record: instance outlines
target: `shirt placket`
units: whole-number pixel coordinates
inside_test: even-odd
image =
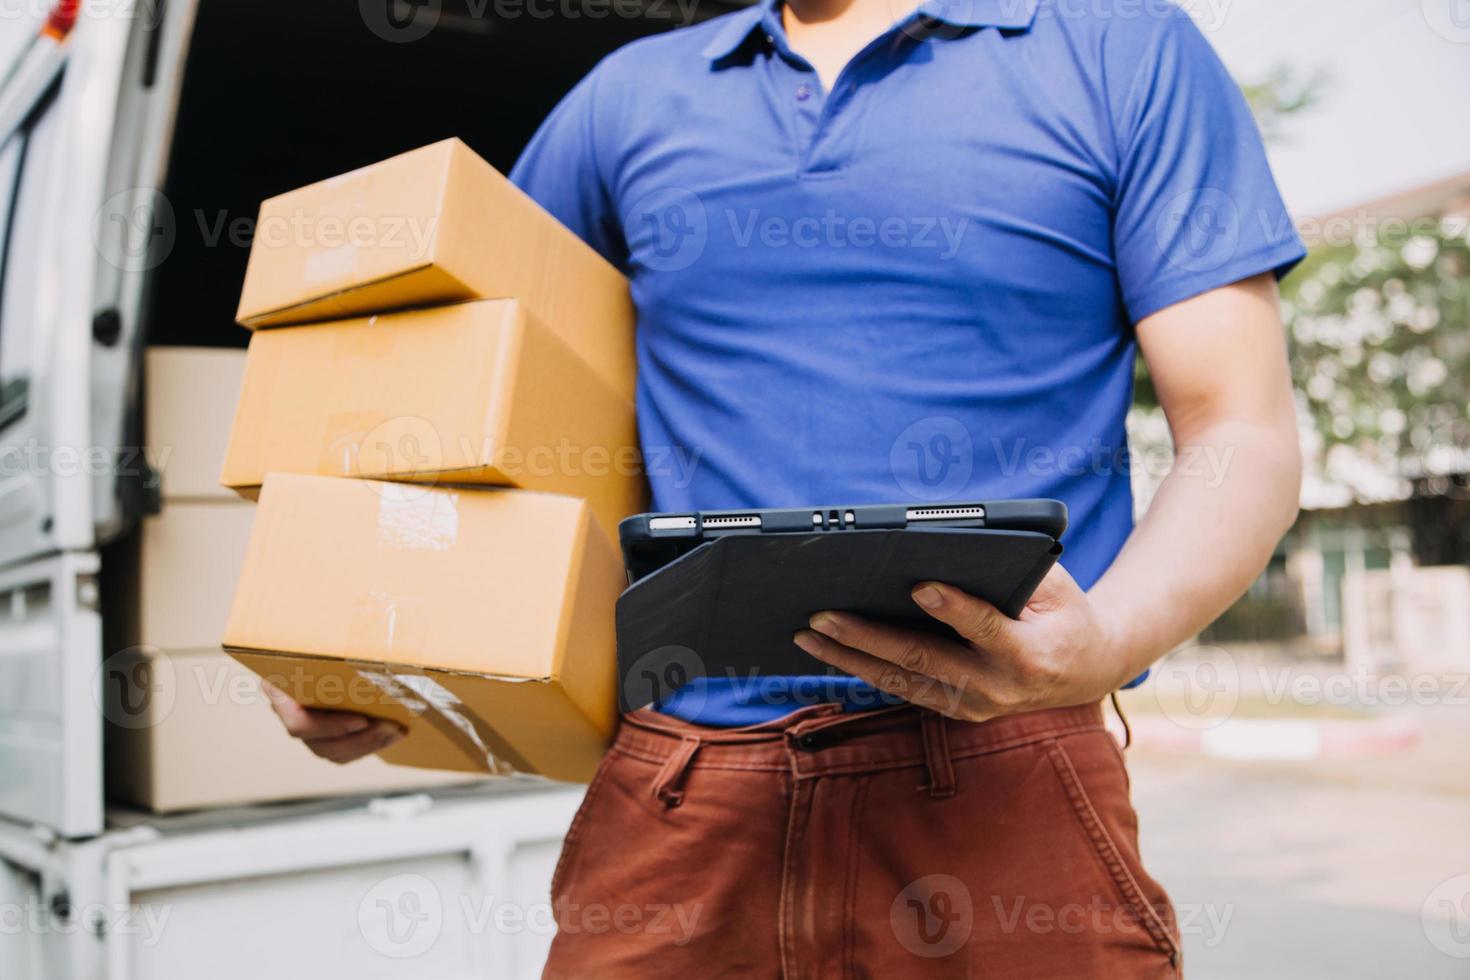
[[[768,25],[767,41],[773,48],[774,56],[769,59],[768,82],[772,87],[772,99],[789,119],[799,168],[803,170],[817,140],[826,96],[816,72],[808,62],[790,49],[775,27]]]
[[[845,126],[852,121],[842,117],[850,116],[864,84],[884,70],[883,61],[894,58],[904,25],[900,25],[866,45],[840,73],[830,92],[825,90],[814,68],[786,44],[784,37],[772,30],[766,38],[776,49],[773,80],[777,87],[776,97],[791,106],[793,131],[796,137],[800,171],[805,174],[831,173],[842,169],[852,148],[845,139]]]

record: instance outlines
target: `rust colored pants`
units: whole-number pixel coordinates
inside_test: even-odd
[[[1096,705],[1031,713],[979,724],[956,722],[910,706],[849,715],[822,704],[770,724],[731,731],[696,727],[646,710],[629,715],[570,829],[552,887],[558,927],[545,978],[784,978],[788,979],[952,977],[1058,980],[1179,977],[1179,939],[1168,897],[1139,864],[1136,821],[1122,757]]]

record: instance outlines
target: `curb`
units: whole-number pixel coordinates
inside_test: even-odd
[[[1292,719],[1226,719],[1206,729],[1188,729],[1164,717],[1130,718],[1134,749],[1147,753],[1194,756],[1234,760],[1310,761],[1319,759],[1380,757],[1409,752],[1421,742],[1424,728],[1417,718],[1388,716],[1362,720],[1331,719],[1319,721]],[[1124,729],[1115,717],[1108,718],[1108,728],[1122,745]]]

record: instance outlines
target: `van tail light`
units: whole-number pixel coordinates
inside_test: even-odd
[[[65,38],[74,27],[79,17],[82,0],[57,0],[42,30],[42,34],[59,41]]]

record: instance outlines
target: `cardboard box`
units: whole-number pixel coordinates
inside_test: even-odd
[[[146,351],[144,378],[144,436],[146,460],[159,476],[163,498],[234,500],[234,496],[217,482],[245,367],[245,350],[178,347],[151,347]]]
[[[103,561],[104,629],[109,656],[103,666],[107,788],[110,799],[158,812],[354,794],[405,791],[462,782],[465,777],[390,766],[377,759],[340,767],[315,757],[287,733],[259,691],[259,679],[220,652],[219,645],[249,541],[254,507],[230,495],[220,500],[166,500],[161,513],[145,517],[136,531],[105,549]]]
[[[264,483],[251,540],[223,641],[226,651],[306,705],[357,710],[404,724],[409,735],[380,755],[395,764],[482,773],[516,770],[571,781],[589,780],[614,731],[617,716],[614,613],[624,574],[610,542],[597,530],[585,500],[511,490],[459,490],[272,473]]]
[[[647,507],[633,404],[609,389],[571,350],[514,300],[474,302],[258,333],[251,338],[244,381],[220,481],[250,497],[270,472],[460,484],[509,486],[586,498],[614,541],[618,521]]]
[[[365,313],[479,298],[517,298],[590,362],[623,397],[633,398],[635,317],[625,276],[456,138],[449,139],[263,202],[238,312],[239,322],[251,328],[345,318]]]
[[[234,496],[215,501],[166,500],[160,514],[145,516],[132,536],[104,553],[104,572],[109,650],[144,644],[165,649],[218,648],[249,539],[254,508]]]
[[[135,709],[125,714],[110,712],[106,733],[108,798],[160,813],[206,808],[350,795],[414,791],[464,783],[473,776],[392,766],[372,756],[342,767],[314,756],[297,740],[289,736],[260,691],[260,680],[217,649],[170,651],[141,647],[120,652],[107,661],[105,681],[133,684],[128,696]]]

